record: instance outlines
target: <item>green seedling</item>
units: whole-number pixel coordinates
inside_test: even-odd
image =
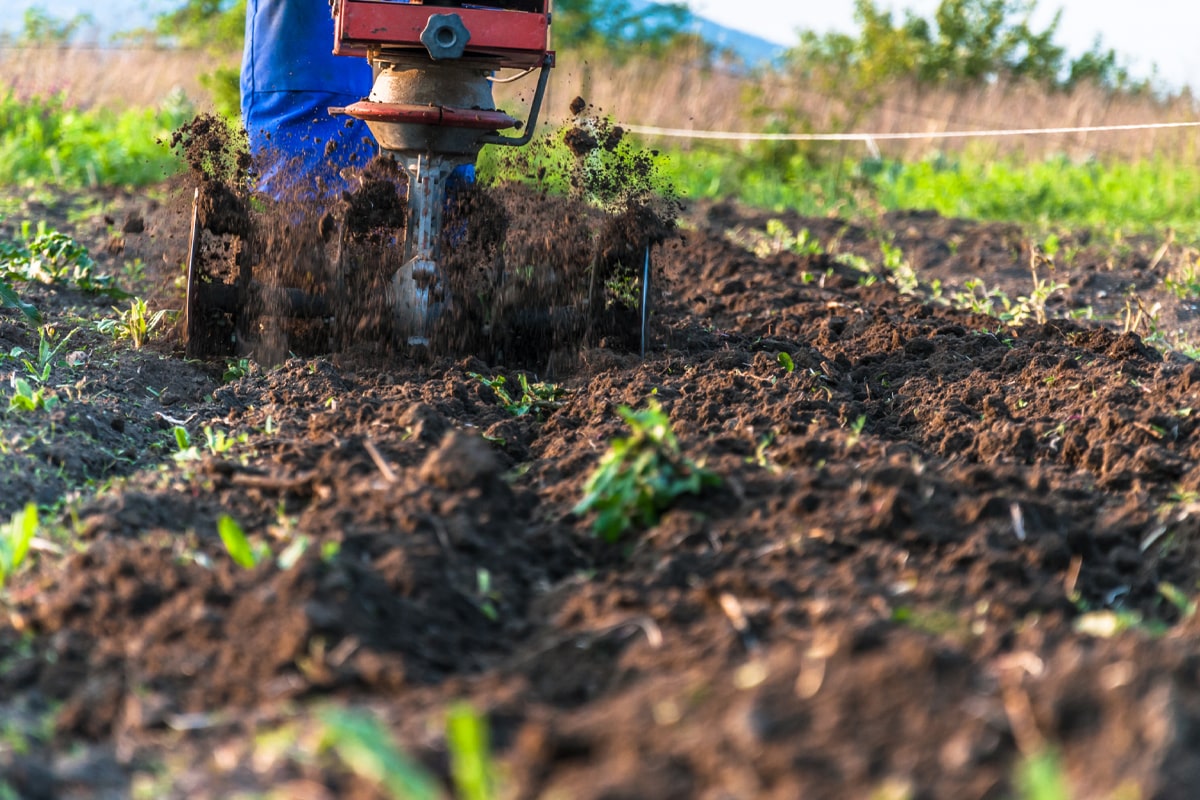
[[[1183,619],[1189,619],[1195,615],[1197,610],[1197,603],[1176,586],[1167,582],[1159,583],[1158,590],[1160,595],[1177,609]]]
[[[667,416],[657,401],[652,400],[643,411],[636,412],[623,405],[617,411],[630,427],[632,435],[614,440],[585,485],[584,497],[572,510],[579,515],[598,512],[593,524],[594,532],[609,543],[616,543],[632,526],[651,527],[679,497],[688,494],[699,495],[706,489],[720,484],[720,477],[683,457]]]
[[[1070,794],[1063,765],[1060,757],[1052,750],[1044,750],[1024,757],[1017,766],[1015,780],[1021,800],[1069,800]]]
[[[795,364],[791,355],[784,351],[780,351],[777,355],[776,359],[777,363],[783,367],[788,374],[792,373],[795,368]]]
[[[767,454],[769,447],[774,443],[776,436],[775,431],[770,431],[759,440],[756,446],[754,456],[745,458],[746,463],[751,463],[756,465],[773,473],[778,472],[779,468],[770,459]]]
[[[518,374],[518,380],[522,393],[515,397],[505,388],[506,380],[503,376],[488,378],[477,373],[467,374],[492,389],[502,406],[508,413],[518,417],[533,413],[539,420],[545,415],[563,406],[560,398],[566,394],[559,385],[542,382],[530,383],[526,375]]]
[[[499,619],[499,613],[495,604],[500,598],[499,593],[493,589],[490,570],[481,567],[476,570],[476,590],[478,606],[483,614],[490,620],[495,621]]]
[[[859,415],[849,426],[850,433],[847,438],[847,448],[854,448],[860,442],[867,420],[866,415]]]
[[[38,351],[36,359],[21,358],[22,362],[29,376],[34,380],[40,383],[46,383],[54,367],[64,363],[60,356],[66,345],[78,329],[73,329],[54,344],[54,328],[44,327],[39,330],[39,338]],[[16,355],[23,355],[24,351],[17,348],[12,352]]]
[[[29,381],[14,374],[10,381],[13,391],[9,404],[9,411],[30,412],[41,410],[52,411],[60,404],[56,395],[50,392],[44,387],[39,387],[35,389]]]
[[[250,366],[250,361],[246,358],[231,359],[226,362],[226,368],[223,374],[222,380],[226,383],[242,378],[249,374]]]
[[[919,286],[917,275],[900,247],[887,240],[883,240],[879,243],[882,259],[882,266],[888,274],[888,281],[892,283],[900,294],[914,294]]]
[[[329,707],[318,714],[322,724],[321,749],[332,752],[355,774],[379,786],[387,796],[396,800],[441,800],[444,796],[436,779],[423,767],[408,756],[397,746],[391,733],[375,718],[364,713]]]
[[[41,320],[40,312],[31,304],[22,300],[10,283],[0,278],[0,308],[14,308],[30,323],[38,324]]]
[[[85,247],[66,234],[49,228],[43,219],[35,227],[28,221],[22,222],[19,240],[0,242],[0,279],[30,281],[58,285],[72,285],[83,291],[97,293],[111,293],[117,291],[110,276],[99,275],[96,271],[96,264]]]
[[[160,326],[168,312],[164,308],[150,315],[145,299],[135,297],[126,311],[116,307],[112,308],[117,314],[117,318],[107,318],[98,322],[96,328],[100,333],[111,336],[116,341],[128,340],[135,349],[139,349],[148,341],[150,334]]]
[[[15,513],[8,524],[0,528],[0,589],[4,586],[8,577],[15,573],[25,561],[31,548],[39,523],[37,506],[31,502],[22,510]]]
[[[248,434],[244,433],[231,435],[220,429],[215,429],[209,426],[204,426],[203,431],[205,435],[206,445],[209,452],[214,455],[220,455],[226,453],[239,444],[245,444],[248,440]]]
[[[464,703],[457,703],[448,711],[446,737],[451,760],[451,773],[455,789],[455,797],[461,800],[489,800],[496,796],[496,772],[491,755],[487,721],[471,707]]]
[[[253,569],[270,554],[269,549],[264,545],[252,546],[240,524],[229,515],[222,515],[218,518],[217,525],[218,533],[229,555],[236,564],[245,569]]]
[[[200,453],[197,447],[192,444],[190,435],[184,427],[177,425],[172,428],[172,433],[176,444],[177,450],[173,457],[176,461],[190,461],[200,459]]]
[[[1177,296],[1180,300],[1193,301],[1200,298],[1200,263],[1194,253],[1189,251],[1187,260],[1164,279],[1164,287]]]

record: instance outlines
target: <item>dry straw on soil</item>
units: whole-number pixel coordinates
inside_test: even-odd
[[[995,83],[980,89],[923,89],[901,82],[887,89],[876,107],[861,111],[862,98],[838,96],[796,77],[772,73],[748,75],[722,65],[709,65],[700,57],[677,56],[667,65],[654,58],[634,58],[620,65],[567,52],[560,54],[545,107],[550,124],[560,122],[572,97],[582,96],[618,122],[702,130],[774,130],[818,132],[897,132],[1139,124],[1200,120],[1200,108],[1188,92],[1167,98],[1119,95],[1088,85],[1069,92],[1050,92],[1028,84]],[[13,89],[19,97],[62,92],[70,104],[84,106],[134,107],[155,105],[179,87],[203,109],[210,101],[198,78],[219,64],[219,59],[205,53],[162,49],[56,48],[26,49],[0,48],[0,89]],[[1063,153],[1077,159],[1090,157],[1138,159],[1156,156],[1194,163],[1200,155],[1195,129],[955,141],[934,139],[879,143],[885,154],[913,159],[935,151],[982,147],[981,156],[1018,155],[1034,158]],[[498,104],[515,110],[529,101],[533,80],[497,85]],[[853,154],[861,144],[838,145]]]
[[[617,67],[594,60],[573,60],[569,55],[561,59],[549,108],[556,110],[578,93],[626,123],[700,130],[762,131],[775,122],[774,130],[794,132],[870,132],[881,133],[1140,124],[1199,120],[1200,107],[1188,92],[1168,98],[1119,95],[1094,86],[1082,86],[1070,92],[1049,92],[1036,85],[998,82],[979,89],[924,89],[901,81],[880,92],[882,99],[874,109],[860,111],[864,98],[835,95],[797,77],[773,73],[747,76],[727,68],[705,65],[701,59],[678,58],[668,67],[654,59],[635,59]],[[1178,130],[1020,137],[984,141],[982,155],[1023,155],[1034,159],[1064,152],[1073,158],[1102,157],[1137,159],[1156,156],[1195,162],[1199,142],[1195,130]],[[909,158],[923,156],[930,151],[980,147],[979,140],[951,141],[933,139],[879,143],[884,154]]]
[[[34,48],[11,48],[0,48],[0,94],[10,90],[19,98],[62,95],[68,105],[84,108],[99,106],[116,110],[156,106],[177,89],[196,102],[207,103],[208,99],[200,83],[200,75],[213,69],[216,64],[214,57],[198,51],[182,51],[160,48],[56,47]]]

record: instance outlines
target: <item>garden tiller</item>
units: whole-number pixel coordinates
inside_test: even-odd
[[[344,223],[329,243],[332,264],[343,272],[342,288],[361,286],[350,273],[364,262],[364,246],[396,267],[384,284],[393,338],[416,346],[427,344],[435,319],[454,302],[440,266],[443,246],[455,238],[443,231],[448,189],[457,169],[474,163],[483,145],[520,146],[532,138],[555,55],[549,48],[550,0],[523,0],[470,3],[403,3],[372,0],[332,0],[335,54],[368,59],[376,79],[367,99],[328,112],[365,121],[382,152],[392,158],[405,188],[403,220],[384,236],[358,237]],[[340,311],[326,292],[301,285],[271,284],[253,275],[257,254],[252,226],[228,223],[212,209],[219,199],[205,196],[201,186],[194,202],[189,248],[185,336],[190,358],[238,350],[249,320],[267,316],[334,318]],[[518,75],[539,73],[527,120],[523,122],[493,107],[491,83],[500,70],[518,70]],[[200,264],[204,235],[245,240],[232,247],[238,264],[226,278],[216,278]]]

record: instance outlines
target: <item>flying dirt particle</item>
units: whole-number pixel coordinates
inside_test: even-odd
[[[571,102],[569,108],[571,114],[577,116],[581,114],[587,107],[587,101],[580,96],[576,96]]]
[[[625,131],[621,126],[614,126],[606,132],[602,147],[609,152],[614,152],[624,137]]]
[[[580,127],[576,127],[567,131],[564,137],[564,142],[576,157],[583,157],[595,150],[600,145],[595,136],[585,129]]]

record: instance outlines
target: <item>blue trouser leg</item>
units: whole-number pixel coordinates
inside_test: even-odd
[[[250,149],[262,171],[258,188],[276,197],[332,194],[342,187],[338,172],[346,166],[366,163],[378,150],[364,122],[328,115],[328,106],[344,106],[362,99],[371,90],[372,70],[364,59],[332,55],[334,27],[327,3],[316,0],[248,0],[241,80],[243,121],[249,136]],[[325,191],[317,192],[317,180],[324,181]]]
[[[329,106],[345,106],[362,99],[371,91],[372,68],[364,59],[332,55],[334,26],[327,4],[318,0],[248,0],[241,79],[243,121],[249,136],[249,146],[262,172],[259,178],[259,189],[277,198],[332,195],[345,186],[338,173],[345,167],[364,164],[379,151],[365,123],[346,117],[333,117],[326,112]],[[474,165],[457,167],[449,181],[451,188],[475,182]]]

